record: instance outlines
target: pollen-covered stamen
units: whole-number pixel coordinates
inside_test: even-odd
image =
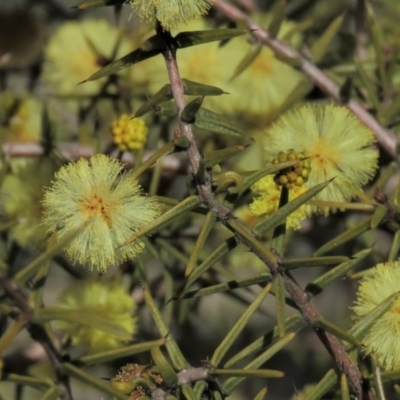
[[[109,208],[103,198],[103,197],[96,193],[94,193],[89,197],[82,200],[81,203],[82,211],[90,218],[97,216],[101,216],[103,220],[107,223],[108,226],[111,226],[111,219],[109,211]]]
[[[305,158],[307,156],[302,152],[297,152],[293,149],[290,149],[285,152],[279,152],[276,159],[275,157],[272,161],[272,164],[276,164],[281,163],[287,161],[299,161],[295,166],[288,168],[282,170],[275,175],[274,178],[275,183],[279,186],[284,186],[288,189],[292,189],[296,186],[300,187],[308,180],[311,169],[311,165],[310,160]]]

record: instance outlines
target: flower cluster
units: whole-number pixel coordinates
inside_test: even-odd
[[[162,26],[165,30],[171,30],[181,23],[185,23],[189,20],[201,17],[202,15],[206,14],[215,0],[129,0],[134,11],[139,17],[141,19],[155,26],[156,21],[159,21]]]
[[[272,175],[268,175],[253,185],[251,189],[255,195],[253,202],[250,205],[250,211],[254,216],[259,217],[273,214],[278,208],[281,192],[281,188],[276,184]],[[300,229],[300,221],[304,220],[308,215],[306,208],[307,207],[303,205],[292,213],[287,218],[287,227],[295,229]],[[289,190],[289,202],[305,192],[307,190],[302,186],[296,186],[291,190]]]
[[[44,221],[51,232],[55,230],[59,239],[77,229],[83,228],[66,249],[67,253],[72,259],[96,268],[103,273],[110,265],[117,264],[135,257],[143,251],[144,245],[142,241],[138,240],[121,247],[132,235],[159,215],[158,203],[153,199],[140,194],[141,189],[136,178],[129,173],[122,174],[123,165],[117,160],[101,154],[93,156],[90,160],[81,159],[75,163],[70,163],[59,170],[56,174],[51,186],[46,192],[44,198]]]
[[[62,295],[59,301],[59,306],[64,309],[73,311],[77,311],[87,314],[89,320],[91,315],[98,316],[117,325],[125,331],[130,339],[137,328],[137,322],[134,316],[136,309],[136,304],[132,298],[119,283],[106,281],[84,281],[76,284],[72,287],[67,289]],[[65,340],[70,339],[73,346],[77,346],[82,345],[87,346],[90,352],[96,352],[116,348],[122,344],[123,340],[114,336],[105,330],[98,329],[91,326],[68,321],[57,320],[56,325],[57,329],[63,332]]]
[[[331,179],[336,178],[314,198],[323,202],[330,202],[331,206],[307,206],[307,212],[321,212],[325,214],[335,208],[334,204],[349,201],[356,196],[361,193],[361,188],[375,173],[377,167],[378,151],[372,146],[375,140],[371,131],[367,128],[345,107],[329,104],[325,105],[309,104],[297,108],[282,115],[267,131],[265,135],[265,157],[266,163],[272,163],[278,153],[292,149],[308,158],[307,165],[307,175],[308,179],[300,188],[308,189]],[[271,203],[271,196],[273,192],[271,177],[267,176],[251,187],[256,196],[251,208],[256,215],[269,215],[273,210]],[[290,195],[295,197],[300,194],[299,191]]]
[[[400,305],[400,297],[399,296],[393,302],[388,311],[374,322],[364,338],[363,343],[367,353],[375,353],[378,362],[385,370],[396,370],[400,369],[400,344],[398,336],[400,329],[400,319],[399,315]],[[362,278],[357,294],[357,299],[353,308],[357,319],[367,316],[376,307],[391,295],[400,292],[400,261],[385,263],[378,264],[373,268]]]
[[[118,119],[113,122],[111,128],[112,140],[114,144],[116,144],[121,151],[132,150],[138,150],[143,148],[146,142],[147,135],[148,129],[144,120],[139,118],[130,119],[129,115],[123,113]]]

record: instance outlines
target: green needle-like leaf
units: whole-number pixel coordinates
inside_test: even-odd
[[[209,234],[215,223],[216,219],[216,215],[214,211],[209,211],[205,219],[198,238],[196,242],[195,246],[191,253],[189,260],[187,264],[185,272],[185,276],[190,275],[194,268],[198,259],[200,253],[203,248]]]
[[[194,122],[194,126],[198,128],[209,132],[233,136],[243,138],[244,134],[242,130],[231,120],[224,117],[210,110],[204,108],[200,108],[196,114]]]
[[[111,361],[122,358],[130,357],[134,355],[149,351],[154,347],[163,345],[165,343],[165,339],[163,338],[158,340],[140,343],[128,346],[121,347],[117,349],[114,349],[94,354],[84,356],[76,360],[80,365],[87,365],[85,366]]]
[[[189,276],[187,281],[184,286],[186,288],[190,287],[193,283],[211,267],[221,258],[231,250],[237,246],[236,240],[232,237],[227,239],[221,244],[210,254],[207,257]]]
[[[181,119],[183,122],[190,123],[194,123],[195,119],[196,119],[196,115],[200,109],[204,99],[204,96],[200,97],[198,97],[188,103],[183,110],[181,115]]]
[[[372,253],[372,249],[365,249],[354,255],[350,260],[340,264],[336,267],[315,279],[306,286],[306,292],[314,296],[320,293],[324,289],[332,283],[339,279],[343,277],[366,258],[366,257]]]
[[[174,386],[178,380],[178,376],[171,366],[167,360],[159,347],[153,347],[151,350],[152,359],[159,370],[160,374],[164,381],[168,386]]]
[[[339,263],[343,263],[344,262],[349,261],[349,257],[345,256],[328,256],[324,257],[317,257],[299,258],[284,260],[282,260],[281,264],[286,270],[290,270],[300,268],[304,268],[326,266],[335,265]]]
[[[152,110],[157,111],[157,107],[159,107],[161,103],[167,102],[173,98],[172,92],[170,84],[165,84],[158,92],[149,98],[147,102],[146,102],[141,106],[137,110],[134,115],[134,117],[140,117],[144,115]]]
[[[388,260],[386,261],[391,262],[396,261],[400,250],[400,230],[397,230],[392,241],[391,247],[389,253]]]
[[[80,325],[89,326],[103,331],[114,337],[118,338],[122,340],[127,340],[131,339],[131,334],[119,324],[115,322],[103,317],[99,313],[98,315],[81,310],[71,310],[53,306],[40,310],[35,314],[34,319],[37,322],[51,322],[55,320],[61,320],[66,321]]]
[[[222,359],[229,350],[234,342],[245,327],[250,319],[254,314],[265,299],[269,292],[271,288],[271,284],[267,284],[263,290],[259,293],[252,303],[242,315],[226,336],[221,343],[214,352],[211,358],[210,362],[212,366],[216,367],[220,364]]]
[[[112,62],[108,65],[102,68],[98,71],[93,74],[81,83],[84,83],[90,81],[94,81],[103,78],[112,74],[115,74],[124,69],[130,66],[160,54],[162,50],[158,49],[146,51],[139,48],[123,57]]]
[[[256,171],[252,174],[246,178],[243,189],[242,189],[241,193],[242,193],[248,189],[255,183],[265,176],[271,174],[275,174],[281,170],[295,166],[298,162],[297,160],[293,161],[288,161],[281,163],[275,164],[271,164],[261,169]]]
[[[267,395],[268,391],[268,388],[266,387],[262,389],[261,389],[254,398],[253,400],[264,400],[266,395]]]
[[[237,233],[248,241],[254,250],[260,254],[265,260],[267,264],[271,264],[278,265],[278,260],[277,256],[272,253],[265,245],[255,238],[248,232],[246,228],[241,225],[237,220],[231,220],[227,222],[227,227],[232,231]]]
[[[392,306],[393,302],[397,300],[400,294],[399,292],[397,292],[388,297],[382,302],[373,309],[370,314],[367,315],[357,322],[349,331],[349,333],[358,339],[362,340],[365,334],[371,327],[382,315],[386,313],[388,309]]]
[[[267,29],[271,37],[277,37],[279,33],[281,26],[281,25],[285,18],[285,12],[287,8],[286,4],[286,0],[279,0],[275,2],[275,3],[271,13],[272,13],[272,19]]]
[[[210,30],[196,31],[182,32],[175,36],[175,42],[178,48],[184,48],[196,45],[198,45],[215,41],[221,41],[233,38],[250,32],[246,29],[212,29]]]
[[[320,400],[324,394],[328,392],[333,387],[337,384],[339,380],[339,376],[337,372],[331,368],[319,382],[315,387],[311,393],[307,395],[307,400]]]
[[[217,87],[196,82],[183,78],[182,81],[184,89],[184,93],[185,95],[194,96],[218,96],[224,94],[228,94],[221,89]]]
[[[250,377],[267,378],[280,378],[284,376],[284,372],[273,370],[267,370],[263,369],[259,370],[241,369],[214,369],[210,370],[209,374],[213,376],[230,376],[246,378]]]
[[[330,44],[334,38],[337,34],[343,22],[343,16],[339,16],[331,22],[331,23],[318,39],[314,43],[311,49],[312,60],[316,63],[320,62],[325,55],[328,49]]]
[[[276,317],[277,317],[279,337],[285,337],[285,317],[286,319],[285,310],[286,305],[285,300],[285,285],[283,277],[279,274],[274,281],[274,288],[276,300]]]
[[[149,157],[143,162],[132,172],[132,176],[136,178],[137,178],[144,172],[152,166],[160,159],[168,153],[172,152],[175,147],[175,143],[174,141],[170,141],[164,145],[153,154]]]
[[[46,391],[40,399],[41,400],[56,400],[60,398],[60,391],[58,387],[56,386],[52,386]]]
[[[262,365],[275,354],[280,350],[295,337],[295,333],[290,333],[281,339],[264,352],[259,356],[244,367],[245,370],[251,370],[257,368]],[[234,377],[236,378],[231,378],[224,382],[222,386],[223,390],[229,394],[234,390],[234,389],[244,378]]]
[[[237,146],[228,147],[220,150],[216,150],[204,153],[204,160],[205,166],[206,168],[210,168],[238,154],[244,150],[245,150],[246,146],[242,145],[235,145]]]
[[[182,384],[181,389],[183,394],[186,399],[187,400],[198,400],[198,398],[192,387],[189,383],[187,383],[183,385]]]
[[[372,216],[372,218],[370,224],[370,228],[373,229],[377,228],[382,222],[384,220],[388,213],[388,209],[385,205],[381,204],[378,204]]]
[[[131,400],[127,396],[113,388],[109,383],[95,378],[91,375],[87,373],[80,368],[77,367],[70,363],[64,363],[63,367],[66,373],[70,376],[78,380],[83,383],[89,387],[97,389],[108,395],[112,396],[115,400]]]
[[[357,70],[358,75],[364,87],[366,92],[367,98],[371,106],[376,110],[380,110],[380,103],[377,91],[377,84],[370,75],[367,75],[364,68],[364,64],[356,59],[355,58],[354,63]]]
[[[200,205],[201,201],[198,196],[193,195],[187,198],[174,207],[169,210],[154,221],[148,224],[143,228],[136,233],[124,243],[121,246],[127,245],[138,239],[142,236],[146,235],[152,232],[165,226],[174,219]]]
[[[214,285],[204,288],[188,292],[178,297],[181,299],[196,298],[199,297],[214,294],[224,292],[229,292],[236,289],[262,283],[268,282],[272,280],[272,275],[268,273],[263,273],[255,275],[249,278],[245,278],[226,282]]]
[[[4,381],[14,383],[20,385],[24,385],[32,387],[36,389],[42,390],[46,390],[54,384],[49,378],[45,379],[46,378],[34,378],[34,377],[10,373],[11,374],[6,374],[2,376],[2,381]]]
[[[321,317],[318,320],[318,325],[326,331],[347,342],[356,346],[361,346],[361,342],[355,337],[346,331],[343,330],[329,321]]]
[[[122,5],[126,4],[126,0],[88,0],[76,7],[77,8],[81,10],[84,10],[94,8],[109,6],[113,6]]]
[[[375,12],[372,6],[368,1],[365,4],[367,11],[367,19],[369,26],[373,45],[376,58],[381,87],[383,88],[384,95],[387,95],[389,86],[387,77],[385,56],[384,52],[384,48],[382,39],[382,35],[376,20]]]
[[[169,331],[169,327],[165,323],[163,319],[160,311],[157,306],[148,289],[144,288],[144,298],[147,305],[148,310],[152,317],[157,327],[160,334],[165,340],[165,345],[168,353],[173,365],[176,370],[181,370],[190,366],[181,352],[175,340],[172,335]]]
[[[47,250],[35,259],[24,268],[16,274],[15,273],[14,280],[15,284],[20,285],[24,284],[35,275],[42,266],[44,264],[49,260],[61,252],[64,248],[66,246],[80,234],[83,230],[87,228],[89,224],[94,221],[91,219],[81,226],[70,233],[65,235],[54,244],[55,245],[51,244]]]
[[[351,240],[359,236],[370,228],[370,224],[372,217],[369,217],[363,220],[362,220],[355,224],[343,233],[326,243],[317,250],[314,254],[314,256],[320,256]]]
[[[275,340],[279,339],[279,335],[278,328],[276,327],[249,345],[234,356],[224,364],[224,368],[228,368],[238,363],[244,359],[254,354],[258,353],[265,348],[272,344]],[[285,325],[285,332],[298,330],[301,325],[304,324],[304,320],[300,314],[294,314],[286,318]]]
[[[230,77],[230,81],[234,80],[236,78],[248,68],[258,56],[261,52],[263,48],[263,44],[253,44],[238,65],[235,69],[231,78]]]
[[[340,380],[340,386],[341,396],[341,400],[351,400],[349,387],[346,375],[344,374],[342,374]]]

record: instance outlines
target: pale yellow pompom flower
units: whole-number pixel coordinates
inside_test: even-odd
[[[307,104],[284,114],[268,129],[264,137],[265,163],[270,163],[281,152],[285,152],[292,149],[309,157],[311,169],[308,180],[303,186],[307,189],[313,187],[330,179],[335,178],[330,184],[313,199],[331,202],[347,202],[362,192],[361,188],[374,174],[377,168],[378,153],[373,145],[375,141],[373,134],[364,124],[345,107],[332,104],[321,105],[317,104]],[[329,213],[329,207],[315,207],[311,210]]]
[[[54,175],[55,167],[52,161],[45,159],[40,159],[36,161],[26,162],[24,166],[19,168],[16,172],[6,175],[0,190],[0,196],[1,210],[8,219],[15,221],[15,225],[11,229],[12,238],[22,247],[43,247],[46,241],[47,235],[46,228],[42,222],[42,216],[43,210],[42,203],[44,187],[49,185]]]
[[[117,325],[121,328],[126,331],[127,340],[131,339],[134,333],[137,329],[137,321],[134,315],[136,308],[136,304],[132,298],[120,284],[116,282],[102,281],[86,281],[79,282],[72,287],[66,289],[60,298],[58,306],[67,310],[80,312],[87,315],[89,321],[91,315],[97,316]],[[76,346],[85,345],[91,353],[117,348],[125,343],[120,337],[114,336],[107,331],[90,326],[67,321],[58,320],[55,324],[56,328],[62,332],[65,340],[71,340],[72,345]]]
[[[189,20],[201,17],[202,15],[206,14],[215,0],[130,0],[131,5],[135,13],[145,22],[155,25],[157,19],[161,24],[165,30],[172,30],[180,24],[185,23]]]
[[[137,180],[129,173],[122,173],[123,165],[117,160],[101,154],[93,156],[90,160],[81,159],[75,163],[70,163],[59,170],[56,174],[51,186],[46,192],[44,198],[44,221],[50,231],[56,231],[59,239],[82,226],[82,231],[69,245],[66,250],[71,259],[96,268],[102,273],[110,266],[135,257],[143,251],[144,245],[142,241],[138,240],[128,245],[119,247],[128,239],[141,228],[155,219],[159,214],[159,206],[155,199],[140,194],[141,189]]]
[[[375,321],[362,341],[367,353],[374,353],[380,366],[387,370],[396,370],[400,369],[400,343],[399,339],[400,325],[400,295],[393,302],[393,303],[387,312]],[[400,293],[400,261],[382,263],[371,269],[362,279],[357,293],[357,297],[353,308],[357,319],[365,317],[387,298],[395,293]]]
[[[255,195],[253,202],[249,205],[251,213],[255,216],[260,217],[269,216],[278,210],[281,191],[281,188],[275,183],[272,175],[267,175],[252,186],[251,189]],[[301,221],[307,218],[307,214],[306,207],[303,205],[288,216],[286,223],[288,228],[299,229]],[[303,185],[289,190],[289,201],[293,200],[297,197],[305,192],[306,190]]]
[[[256,45],[250,44],[248,34],[234,38],[222,46],[217,42],[213,42],[178,50],[177,59],[181,77],[197,82],[218,87],[228,93],[220,96],[206,96],[203,103],[204,107],[231,118],[239,123],[252,128],[262,127],[274,120],[280,112],[291,93],[304,79],[301,73],[276,58],[273,51],[264,46],[259,47],[259,53],[253,62],[238,76],[231,81],[236,68],[247,54],[252,51]],[[160,56],[145,61],[146,65],[151,72],[150,91],[155,94],[168,80],[165,63]],[[202,19],[193,21],[186,25],[180,26],[181,30],[188,31],[209,30],[214,28]],[[292,28],[292,24],[284,22],[282,31],[286,31],[288,26]]]
[[[88,19],[80,21],[64,22],[54,34],[45,49],[45,57],[42,74],[42,78],[50,92],[63,95],[95,95],[104,83],[105,79],[88,82],[78,85],[108,63],[119,39],[120,41],[116,57],[121,57],[134,50],[135,45],[124,36],[120,39],[121,31],[104,20],[100,19]],[[126,75],[131,69],[121,72]],[[137,80],[131,78],[131,81],[137,84]]]

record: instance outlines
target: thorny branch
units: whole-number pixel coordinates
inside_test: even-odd
[[[362,379],[361,374],[357,366],[349,357],[340,341],[333,335],[320,329],[318,322],[320,317],[315,307],[311,304],[307,295],[297,284],[293,278],[281,268],[279,258],[267,257],[260,247],[254,245],[255,241],[251,233],[237,220],[232,222],[231,215],[231,210],[218,202],[211,188],[211,175],[205,171],[205,179],[196,182],[196,175],[199,169],[201,156],[197,147],[192,130],[192,125],[179,119],[179,129],[176,134],[187,137],[190,145],[186,151],[189,159],[199,195],[203,202],[210,210],[214,210],[220,222],[233,232],[237,242],[246,244],[269,268],[273,276],[283,275],[286,289],[298,307],[304,318],[311,326],[334,359],[338,368],[347,376],[351,389],[358,398],[362,398]],[[185,105],[184,91],[176,59],[176,48],[172,37],[169,32],[164,32],[160,26],[156,31],[165,37],[168,44],[167,48],[163,53],[167,68],[174,100],[181,115]],[[223,4],[227,4],[219,1],[216,6]]]
[[[56,374],[58,384],[61,390],[60,398],[63,400],[73,400],[68,376],[64,373],[62,365],[62,357],[54,346],[47,334],[45,329],[39,324],[34,323],[32,320],[33,314],[33,310],[31,309],[25,296],[12,282],[6,279],[0,280],[0,285],[3,289],[14,302],[20,311],[22,317],[26,319],[27,323],[26,327],[32,338],[41,344],[46,353],[48,358],[51,363]]]
[[[299,52],[275,38],[270,36],[270,34],[245,13],[225,0],[216,0],[214,6],[232,20],[246,20],[252,32],[252,35],[274,51],[281,58],[290,60],[299,65],[299,69],[316,85],[329,96],[337,102],[341,103],[340,91],[340,87],[327,76],[321,69]],[[346,105],[374,134],[377,140],[393,159],[400,163],[400,158],[397,150],[398,140],[394,133],[381,126],[377,120],[359,104],[353,100],[349,100]]]

